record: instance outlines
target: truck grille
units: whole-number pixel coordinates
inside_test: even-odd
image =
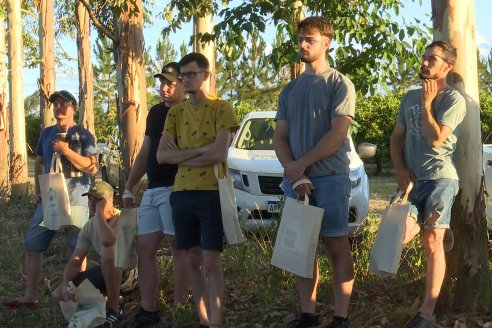
[[[283,191],[281,190],[280,185],[283,179],[282,177],[264,176],[258,176],[260,190],[263,194],[272,195],[282,195]]]

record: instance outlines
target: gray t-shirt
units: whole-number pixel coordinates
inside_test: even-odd
[[[438,124],[445,125],[454,130],[440,147],[431,148],[428,144],[424,135],[422,123],[421,89],[412,90],[406,93],[401,102],[399,113],[395,122],[402,124],[406,127],[404,156],[406,165],[415,175],[418,180],[433,180],[445,178],[459,180],[452,158],[456,145],[457,138],[460,130],[460,125],[465,115],[466,109],[465,100],[459,92],[450,86],[437,94],[432,104],[433,114]]]
[[[355,117],[355,89],[353,84],[346,76],[331,68],[322,74],[308,74],[304,73],[284,87],[280,95],[276,120],[287,121],[290,147],[295,160],[297,160],[310,151],[331,129],[331,120],[337,117],[346,116]],[[329,156],[310,166],[306,171],[306,176],[314,177],[338,174],[345,174],[349,172],[349,160],[347,154],[350,149],[350,143],[348,137],[337,150]]]

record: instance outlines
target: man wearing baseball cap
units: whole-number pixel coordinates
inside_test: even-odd
[[[44,218],[40,187],[38,181],[39,175],[50,173],[51,158],[58,153],[62,166],[62,170],[65,176],[70,202],[71,214],[75,221],[83,222],[89,219],[89,210],[87,199],[81,195],[88,191],[90,186],[90,177],[96,174],[98,169],[97,156],[97,150],[94,137],[88,130],[74,122],[74,112],[77,107],[77,101],[71,93],[65,90],[59,90],[50,95],[49,100],[53,105],[53,111],[56,124],[45,128],[41,134],[35,151],[36,155],[35,164],[35,194],[38,206],[24,238],[26,284],[24,295],[1,303],[5,308],[14,309],[20,307],[25,307],[32,310],[38,307],[39,282],[41,278],[42,264],[42,255],[48,248],[56,232],[40,225]],[[73,251],[76,246],[79,230],[74,226],[63,228],[69,249]],[[77,152],[72,146],[75,139],[77,144]]]
[[[143,196],[139,210],[139,218],[137,236],[137,246],[139,277],[139,285],[141,296],[141,309],[135,316],[131,327],[145,327],[161,322],[157,307],[157,296],[159,275],[156,257],[156,253],[163,239],[166,238],[173,258],[174,282],[174,305],[184,304],[188,298],[190,285],[187,252],[176,250],[175,234],[169,199],[177,170],[177,165],[161,164],[157,163],[156,155],[167,114],[171,106],[181,102],[185,99],[185,93],[181,82],[178,78],[179,66],[175,61],[165,65],[160,73],[153,75],[160,80],[160,94],[162,102],[152,107],[148,114],[144,139],[140,150],[125,186],[123,197],[124,208],[134,206],[134,187],[146,172],[148,180],[148,186]]]
[[[72,254],[64,270],[62,283],[53,291],[52,298],[54,302],[71,300],[73,296],[68,287],[71,280],[77,287],[83,280],[87,279],[107,297],[106,322],[100,327],[113,327],[120,323],[123,319],[119,304],[120,288],[123,281],[136,278],[136,270],[122,273],[114,264],[116,237],[116,229],[120,213],[113,205],[113,189],[107,182],[97,180],[83,196],[87,196],[91,213],[95,216],[85,224],[79,234],[76,248]],[[101,257],[100,264],[85,271],[81,268],[91,246]]]

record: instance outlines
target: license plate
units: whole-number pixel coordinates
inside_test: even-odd
[[[268,212],[271,213],[278,213],[280,212],[280,208],[281,206],[280,202],[274,201],[269,201],[268,204]]]

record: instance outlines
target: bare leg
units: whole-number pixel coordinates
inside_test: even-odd
[[[446,265],[445,256],[443,246],[443,240],[445,229],[432,229],[428,230],[424,230],[423,241],[423,246],[427,255],[427,264],[426,287],[424,300],[420,310],[421,314],[424,316],[431,317],[434,312],[435,307],[445,275]]]
[[[139,270],[138,280],[141,296],[141,307],[146,311],[154,312],[157,311],[157,290],[159,273],[156,256],[157,251],[163,238],[163,235],[160,231],[152,233],[137,236],[138,271]]]
[[[207,312],[207,286],[204,274],[202,267],[203,263],[202,256],[202,251],[200,247],[194,247],[186,251],[190,262],[190,270],[191,286],[193,297],[198,313],[200,324],[205,325],[209,325],[209,320]]]
[[[403,240],[403,244],[406,244],[412,240],[420,231],[421,230],[419,225],[417,222],[416,218],[412,216],[408,216],[407,218]]]
[[[214,251],[202,251],[203,255],[203,264],[206,275],[208,279],[208,296],[210,311],[210,326],[222,326],[222,307],[224,292],[224,288],[223,271],[220,252]]]
[[[347,236],[343,236],[339,237],[323,237],[323,241],[332,260],[334,300],[334,316],[347,317],[349,304],[354,282],[354,273],[352,256]]]
[[[23,297],[19,298],[19,302],[24,303],[34,302],[38,300],[38,290],[42,265],[42,253],[37,251],[26,251],[25,254],[26,285],[25,293]]]
[[[119,311],[119,301],[121,282],[122,277],[121,270],[114,266],[115,245],[108,247],[102,247],[101,258],[101,267],[106,287],[107,304],[106,307],[111,309],[118,313]]]
[[[302,313],[316,313],[316,302],[318,279],[318,261],[316,257],[314,265],[313,278],[307,278],[296,276],[296,284],[298,292],[300,307]]]
[[[184,305],[188,299],[189,295],[190,287],[190,269],[188,257],[186,251],[178,251],[176,248],[176,240],[175,236],[165,234],[165,236],[170,248],[173,258],[173,266],[174,288],[174,306]]]

